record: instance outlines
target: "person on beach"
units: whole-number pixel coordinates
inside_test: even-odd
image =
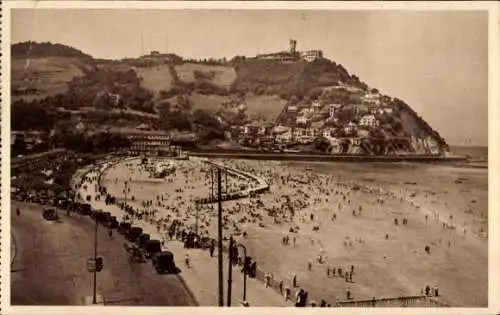
[[[265,287],[268,288],[270,284],[270,281],[271,277],[269,273],[266,273],[265,276]]]
[[[291,289],[287,286],[286,286],[284,291],[284,295],[285,301],[289,301],[291,298]]]
[[[215,248],[215,242],[213,239],[210,244],[210,250],[209,248],[210,253],[210,257],[213,257],[214,252]]]

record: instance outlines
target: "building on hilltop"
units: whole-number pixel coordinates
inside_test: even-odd
[[[289,63],[296,62],[302,60],[308,62],[312,62],[318,59],[323,59],[323,52],[320,50],[315,50],[303,51],[301,52],[296,50],[297,41],[291,38],[289,41],[290,45],[288,51],[283,51],[274,53],[264,54],[258,54],[255,59],[276,61],[284,63]]]
[[[306,51],[300,52],[300,56],[302,60],[304,60],[308,62],[312,62],[316,60],[324,58],[323,57],[323,52],[320,50],[308,50],[310,51]]]

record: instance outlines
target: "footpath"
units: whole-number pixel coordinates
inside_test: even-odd
[[[209,252],[201,249],[185,249],[182,242],[176,240],[166,241],[164,249],[173,252],[177,267],[182,270],[179,275],[184,281],[196,300],[200,306],[218,306],[218,266],[217,249],[214,254],[211,258]],[[247,281],[246,300],[250,306],[293,306],[292,302],[287,300],[271,287],[267,288],[261,281],[247,277]],[[104,201],[100,200],[96,201],[94,197],[97,183],[87,184],[87,190],[79,190],[82,196],[89,194],[93,197],[91,204],[93,208],[108,211],[118,218],[122,218],[124,213],[117,205],[106,205]],[[243,299],[243,275],[237,265],[232,268],[232,287],[231,306],[240,306]],[[156,230],[156,227],[146,222],[138,220],[134,220],[133,225],[142,228],[144,232],[150,234],[151,238],[162,240],[164,235]],[[224,252],[224,305],[227,305],[228,271],[227,260],[228,262],[227,254]],[[189,269],[184,263],[186,254],[188,254],[190,262]],[[87,175],[94,176],[99,176],[98,172],[91,172]],[[124,250],[124,255],[128,254]]]

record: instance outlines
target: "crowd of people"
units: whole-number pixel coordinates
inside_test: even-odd
[[[295,246],[300,235],[299,231],[312,223],[312,231],[318,232],[324,223],[316,217],[315,208],[330,204],[330,218],[333,223],[347,213],[355,217],[363,217],[365,213],[363,206],[356,200],[359,193],[371,195],[375,205],[391,201],[406,202],[401,195],[369,186],[361,187],[357,184],[347,182],[339,176],[316,173],[305,168],[299,179],[295,174],[257,161],[225,160],[220,162],[231,168],[253,174],[269,183],[271,191],[241,199],[225,202],[222,220],[225,235],[239,236],[245,239],[250,233],[246,230],[251,224],[264,227],[268,225],[287,226],[288,233],[282,234],[282,246]],[[199,161],[180,161],[176,166],[176,171],[168,175],[161,183],[148,181],[149,174],[141,168],[138,162],[130,161],[123,164],[118,164],[107,171],[103,185],[124,211],[123,220],[131,221],[142,220],[156,226],[157,231],[165,234],[163,242],[172,239],[182,240],[188,247],[209,247],[213,256],[213,238],[216,234],[216,229],[217,207],[215,203],[197,203],[198,198],[214,193],[214,175],[206,165]],[[320,240],[311,239],[311,247],[317,246],[321,248],[315,256],[309,259],[306,269],[311,271],[314,262],[323,266],[327,277],[342,278],[345,282],[345,299],[353,299],[352,288],[346,284],[353,283],[354,265],[345,266],[335,265],[334,260],[329,260]],[[224,192],[229,193],[259,186],[258,182],[226,171],[222,179],[227,188]],[[410,220],[405,215],[391,218],[395,225],[407,226]],[[343,246],[352,247],[354,242],[365,243],[363,238],[346,238]],[[309,298],[302,293],[298,299],[303,302]],[[280,288],[282,294],[289,299],[286,288]],[[386,239],[390,238],[389,233],[384,233]],[[321,301],[320,306],[329,305]]]

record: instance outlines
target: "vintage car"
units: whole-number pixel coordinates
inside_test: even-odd
[[[143,229],[139,227],[131,227],[126,235],[127,240],[131,241],[129,242],[134,242],[139,238],[143,231]]]
[[[158,253],[153,257],[152,262],[152,263],[158,274],[171,273],[176,273],[176,268],[174,260],[174,256],[172,252],[168,251],[163,251]]]
[[[43,211],[42,217],[46,220],[51,221],[55,221],[59,220],[59,217],[56,209],[54,208],[44,208]]]
[[[131,227],[131,224],[127,222],[120,222],[119,226],[118,227],[118,232],[121,234],[126,236],[128,233]]]
[[[150,259],[154,257],[154,255],[162,251],[161,244],[162,243],[158,240],[151,239],[146,241],[143,248],[146,258]]]

